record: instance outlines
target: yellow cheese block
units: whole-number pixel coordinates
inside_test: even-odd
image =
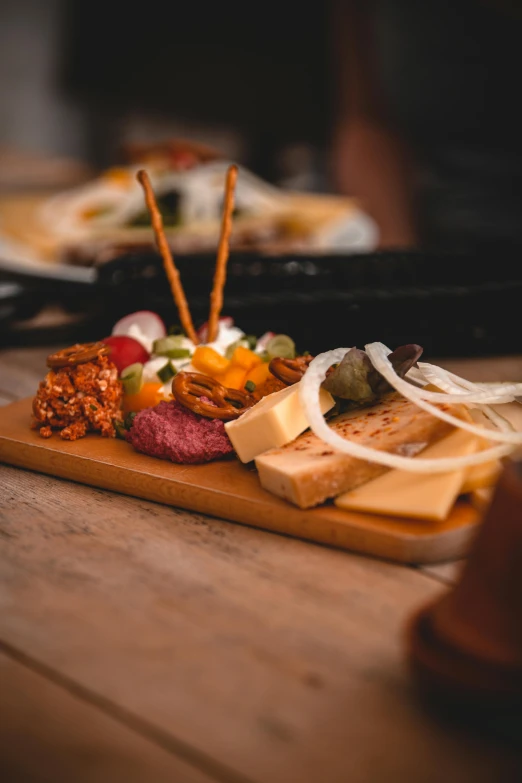
[[[494,487],[483,487],[470,492],[470,498],[472,503],[474,507],[483,512],[487,509],[493,497],[494,491]]]
[[[307,429],[309,424],[299,398],[299,384],[295,384],[267,396],[246,412],[238,419],[225,424],[225,429],[240,460],[246,464],[270,449],[280,447],[292,441]],[[320,403],[323,414],[332,408],[335,402],[332,396],[322,388],[320,395]]]
[[[284,447],[272,449],[255,458],[260,483],[266,490],[287,500],[302,508],[310,508],[364,484],[389,470],[381,464],[359,459],[333,449],[309,430]],[[329,420],[328,424],[331,429],[343,438],[380,450],[413,457],[431,444],[453,431],[453,427],[440,419],[420,409],[397,393],[391,393],[371,407],[348,411]],[[462,406],[446,406],[456,415],[465,415]]]
[[[492,461],[469,467],[466,472],[461,489],[462,494],[471,493],[480,489],[491,487],[496,483],[501,471],[502,463],[498,460],[492,460]]]
[[[418,474],[400,470],[392,470],[358,488],[337,497],[334,502],[339,508],[395,516],[441,521],[447,517],[461,491],[466,473],[466,468],[448,473],[430,474]],[[480,445],[480,439],[464,430],[458,429],[422,451],[421,458],[440,458],[465,456],[476,452]]]

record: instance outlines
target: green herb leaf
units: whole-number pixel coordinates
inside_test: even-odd
[[[256,384],[252,381],[248,380],[245,384],[244,388],[250,393],[254,392],[256,388]]]
[[[321,385],[335,397],[348,402],[353,406],[369,405],[392,390],[392,388],[379,372],[375,369],[365,351],[356,348],[352,348]],[[399,347],[388,356],[400,378],[404,376],[420,357],[422,350],[420,346],[411,344]],[[346,410],[345,404],[342,410]]]
[[[116,437],[120,439],[125,439],[126,428],[122,422],[115,420],[113,422],[115,429],[116,433]]]
[[[129,430],[132,426],[135,417],[136,417],[137,413],[133,411],[128,413],[124,420],[124,425],[127,430]]]
[[[369,358],[363,350],[352,348],[344,357],[335,370],[328,375],[322,385],[328,391],[335,397],[355,402],[370,401],[375,398],[375,394],[369,382],[369,375],[373,367]]]
[[[157,371],[157,375],[162,383],[166,383],[176,375],[176,371],[169,360],[161,369]]]

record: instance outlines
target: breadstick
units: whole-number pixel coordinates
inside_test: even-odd
[[[178,270],[174,262],[164,231],[162,217],[157,204],[148,175],[144,169],[137,172],[137,179],[143,189],[146,203],[151,219],[157,246],[162,258],[164,267],[175,303],[177,307],[182,328],[189,339],[195,344],[199,344],[199,340],[195,330],[186,298],[181,282]]]
[[[237,165],[231,165],[228,169],[226,178],[225,193],[222,222],[212,291],[210,297],[210,311],[208,323],[208,342],[212,342],[218,337],[218,322],[223,302],[223,292],[226,279],[226,270],[229,252],[229,242],[232,226],[232,214],[234,206],[234,193],[238,170]]]

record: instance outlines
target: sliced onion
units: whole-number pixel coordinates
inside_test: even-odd
[[[485,385],[474,383],[434,365],[419,362],[420,371],[427,381],[436,385],[448,394],[461,395],[460,402],[473,402],[470,396],[481,395],[481,399],[476,401],[494,404],[498,402],[510,402],[514,400],[514,395],[522,393],[522,383],[510,383]],[[450,401],[447,395],[443,395],[446,401]],[[467,394],[464,390],[468,390],[472,395]]]
[[[406,373],[406,377],[413,382],[421,386],[427,385],[428,382],[423,373],[415,365]]]
[[[311,362],[300,384],[299,391],[301,401],[309,424],[315,435],[337,451],[344,453],[356,458],[384,465],[388,467],[418,473],[439,473],[452,471],[503,457],[512,452],[513,447],[509,445],[496,446],[464,457],[427,459],[420,457],[410,458],[364,446],[342,437],[329,427],[324,418],[319,403],[319,394],[321,385],[330,366],[341,361],[350,348],[339,348],[319,355]],[[482,437],[489,439],[493,432],[480,427],[476,427]],[[467,423],[453,417],[449,417],[456,427]],[[439,409],[425,403],[428,408],[441,418]],[[406,381],[402,382],[410,389],[414,388]],[[411,400],[416,404],[417,400]]]
[[[399,377],[395,371],[385,352],[385,347],[380,343],[373,343],[365,346],[366,352],[375,368],[390,384],[393,388],[419,407],[437,417],[455,426],[466,430],[480,437],[491,440],[518,445],[522,445],[522,432],[507,432],[487,429],[463,420],[444,411],[428,402],[424,397],[428,392],[414,387],[406,380]],[[454,395],[437,395],[440,400],[449,402]],[[457,398],[457,402],[465,402],[465,394],[459,399]]]
[[[413,379],[422,387],[417,389],[422,398],[434,402],[442,402],[449,403],[456,402],[466,404],[493,404],[513,401],[514,398],[509,389],[498,392],[494,389],[486,389],[469,382],[465,389],[450,380],[444,375],[436,372],[432,365],[424,365],[419,362],[419,370],[414,374],[407,373],[408,380]],[[428,383],[431,383],[441,389],[440,393],[421,388]]]

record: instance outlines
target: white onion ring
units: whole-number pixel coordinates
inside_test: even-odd
[[[512,383],[483,385],[474,383],[434,365],[419,362],[420,371],[427,381],[441,388],[447,394],[439,395],[440,400],[454,401],[499,404],[513,401],[515,395],[522,393],[522,383]],[[424,399],[434,399],[435,392],[430,393],[423,391]],[[469,390],[473,394],[469,395],[463,389]],[[452,400],[447,395],[452,395],[456,398]],[[476,395],[477,401],[471,398]],[[460,400],[456,397],[462,395]]]
[[[522,432],[488,430],[483,427],[462,420],[441,410],[424,399],[423,395],[428,393],[423,390],[415,388],[407,381],[398,376],[385,352],[385,347],[380,343],[373,343],[365,346],[366,352],[375,368],[392,386],[395,390],[427,412],[455,426],[466,430],[482,438],[515,445],[522,445]],[[442,402],[449,401],[454,395],[438,395]],[[465,402],[464,396],[456,401]]]
[[[424,399],[439,402],[451,403],[456,402],[466,404],[494,404],[514,401],[513,392],[519,393],[515,383],[501,393],[491,389],[484,389],[471,384],[465,389],[430,370],[420,366],[420,375],[424,377],[424,383],[432,383],[442,389],[442,392],[436,392],[420,388],[415,389]],[[422,383],[418,374],[414,376],[416,382]],[[522,391],[522,385],[519,390]]]
[[[418,473],[444,473],[501,458],[512,452],[513,447],[509,445],[497,446],[483,450],[475,454],[462,457],[429,459],[420,457],[410,458],[364,446],[344,438],[339,435],[330,428],[325,420],[319,404],[319,394],[321,385],[330,366],[341,361],[350,348],[340,348],[320,354],[312,360],[300,383],[299,394],[308,422],[315,435],[337,451],[361,459],[381,464],[391,468]],[[481,436],[489,439],[490,431],[477,427]],[[460,420],[450,416],[452,423],[457,422],[456,426],[463,424]],[[409,388],[413,388],[408,382],[403,381]],[[429,403],[425,403],[430,408],[434,408]],[[436,408],[437,413],[443,413]]]

